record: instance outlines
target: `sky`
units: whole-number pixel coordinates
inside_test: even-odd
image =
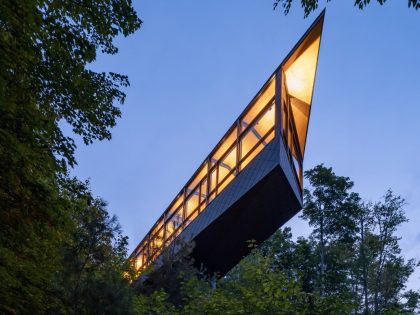
[[[112,56],[100,55],[91,67],[98,71],[112,71],[128,75],[131,85],[125,90],[127,98],[111,141],[98,142],[85,147],[80,139],[76,156],[79,165],[72,172],[82,179],[90,179],[93,193],[108,201],[109,212],[118,216],[124,234],[128,235],[130,253],[143,237],[215,145],[324,7],[326,2],[321,0],[319,9],[305,20],[297,0],[289,15],[284,16],[281,10],[272,11],[272,0],[202,1],[145,1],[134,1],[134,6],[144,23],[140,30],[128,38],[119,37],[116,41],[120,53]],[[332,0],[327,6],[305,155],[304,170],[321,163],[333,167],[336,174],[349,177],[356,183],[354,188],[365,200],[377,202],[389,188],[406,199],[406,214],[410,221],[399,229],[404,257],[420,259],[420,13],[407,7],[407,0],[389,1],[383,6],[373,3],[362,11],[355,8],[352,1]],[[285,225],[291,226],[294,236],[307,236],[310,230],[306,222],[296,216]],[[410,278],[409,287],[420,288],[420,271]]]

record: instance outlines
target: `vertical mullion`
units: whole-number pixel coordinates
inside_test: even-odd
[[[206,194],[206,206],[207,206],[209,202],[210,184],[211,184],[210,181],[211,160],[211,157],[209,157],[207,163],[207,172],[206,179],[207,177]]]
[[[163,227],[163,233],[162,248],[165,246],[166,242],[166,224],[167,224],[165,219],[165,215],[163,219],[163,224],[162,229]]]
[[[235,175],[236,177],[239,173],[240,152],[240,145],[241,127],[241,121],[242,120],[238,119],[236,125],[237,125],[237,129],[236,146],[236,162],[235,171]]]
[[[283,75],[283,71],[281,67],[276,73],[275,76],[275,92],[274,99],[275,119],[275,123],[274,121],[275,129],[275,136],[283,134],[282,133],[282,117],[283,113],[282,111],[282,107],[283,101],[282,103],[283,93],[283,84],[284,80]]]
[[[198,195],[199,193],[198,200],[198,204],[197,211],[199,215],[201,211],[202,194],[202,184],[203,180],[202,179],[199,183],[198,188]]]
[[[219,168],[220,160],[215,163],[216,178],[215,193],[215,199],[218,195],[219,181]]]
[[[186,198],[187,194],[186,192],[187,188],[185,187],[184,186],[183,193],[183,198],[182,209],[183,207],[182,214],[182,230],[183,228],[185,223],[186,217]]]
[[[150,263],[151,257],[150,242],[150,232],[147,237],[147,245],[146,249],[147,253],[147,263]]]

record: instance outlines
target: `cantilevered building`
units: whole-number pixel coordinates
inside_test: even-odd
[[[302,207],[302,168],[319,50],[324,17],[322,13],[267,81],[220,141],[207,157],[130,256],[136,269],[140,272],[155,261],[166,247],[170,246],[177,237],[195,241],[195,247],[192,254],[197,264],[205,267],[208,271],[224,274],[250,252],[246,241],[255,240],[258,244],[266,239],[299,211]]]

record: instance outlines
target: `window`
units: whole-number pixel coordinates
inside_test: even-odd
[[[241,158],[245,158],[254,148],[258,143],[260,138],[261,138],[259,134],[252,128],[246,132],[242,138],[241,143]]]
[[[244,144],[246,144],[245,151],[243,151],[243,160],[241,161],[240,168],[242,171],[256,156],[257,154],[261,152],[264,147],[263,143],[258,143],[258,141],[253,142],[254,140],[250,141],[252,140],[247,141],[249,142],[248,144],[245,137],[244,140]],[[250,144],[251,142],[255,145],[252,148]],[[250,135],[249,138],[253,138]]]
[[[295,52],[299,54],[296,58],[295,55],[291,64],[286,65],[285,75],[289,94],[294,97],[299,99],[308,104],[312,103],[311,102],[316,69],[320,42],[320,35],[311,42],[303,42],[302,47]]]
[[[175,201],[169,210],[166,216],[169,217],[173,213],[178,210],[178,209],[182,204],[184,200],[184,195],[182,192],[175,200]]]
[[[284,137],[288,138],[287,132],[293,132],[298,142],[299,154],[303,158],[305,147],[307,130],[311,103],[320,43],[320,29],[315,29],[296,50],[286,63],[282,70],[282,90],[284,94],[282,110],[283,122],[283,128],[289,128],[288,124],[291,120],[294,130],[283,130]]]
[[[144,265],[145,261],[144,260],[145,257],[143,253],[143,249],[139,251],[135,258],[134,263],[134,269],[137,271],[141,270],[141,269]]]
[[[192,213],[196,210],[199,204],[199,187],[191,193],[186,202],[186,218],[189,218]]]
[[[265,89],[260,95],[258,95],[256,100],[252,106],[243,118],[243,121],[248,125],[252,123],[252,122],[255,118],[272,99],[274,98],[275,94],[275,81],[274,77],[273,77],[266,88]]]
[[[213,161],[215,162],[219,160],[230,147],[232,144],[236,142],[237,136],[237,129],[236,127],[231,131],[230,131],[228,135],[225,137],[220,146],[217,150],[213,155],[212,160]]]
[[[218,173],[219,178],[218,183],[221,183],[225,177],[229,174],[234,174],[235,169],[236,165],[237,153],[237,148],[238,147],[234,146],[219,163],[218,167],[219,175]]]
[[[204,179],[201,183],[201,189],[200,194],[201,192],[200,201],[201,202],[206,201],[207,199],[207,179]]]
[[[151,236],[149,248],[150,248],[150,253],[152,257],[160,253],[162,249],[164,242],[164,230],[163,225],[158,232]]]
[[[233,173],[231,173],[225,177],[224,178],[221,182],[220,180],[220,185],[218,189],[219,191],[220,192],[224,190],[225,188],[235,177]]]
[[[176,230],[181,226],[183,221],[183,217],[182,212],[183,214],[183,209],[182,204],[177,210],[172,217],[170,217],[166,224],[166,238],[168,239],[173,237],[175,232],[179,232]]]
[[[256,123],[254,127],[254,128],[259,135],[261,137],[262,137],[269,132],[272,127],[274,127],[275,121],[275,113],[274,104],[272,104],[264,114]]]
[[[274,137],[275,112],[275,108],[274,103],[265,110],[265,111],[252,126],[248,126],[244,121],[242,123],[247,131],[245,133],[242,137],[241,142],[241,165],[240,170],[244,169],[262,150],[268,142],[270,142]]]
[[[190,184],[189,183],[188,189],[192,190],[192,189],[196,188],[197,185],[206,177],[207,173],[207,162],[205,162],[200,168],[200,169],[197,173],[197,174],[193,179]]]
[[[217,170],[214,166],[210,174],[210,183],[209,192],[211,192],[216,191],[217,183]]]
[[[157,223],[152,232],[153,236],[155,234],[159,231],[160,231],[163,225],[164,221],[163,217],[162,219],[159,219],[158,223]]]

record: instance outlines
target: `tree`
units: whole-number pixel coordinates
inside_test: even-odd
[[[127,36],[139,28],[141,23],[132,7],[131,0],[102,0],[94,2],[82,0],[62,1],[27,0],[21,1],[5,0],[0,5],[0,219],[0,313],[44,313],[47,304],[60,303],[51,299],[51,284],[60,265],[60,246],[66,235],[72,217],[71,208],[61,194],[60,178],[65,176],[67,167],[75,165],[74,153],[75,143],[73,139],[65,135],[60,127],[65,123],[69,124],[74,132],[82,137],[85,143],[110,138],[110,128],[114,126],[121,112],[114,102],[123,103],[125,95],[121,89],[128,85],[127,77],[113,73],[96,73],[86,66],[95,60],[98,49],[107,54],[115,54],[117,50],[113,43],[114,38],[120,34]]]
[[[397,304],[401,297],[401,291],[405,288],[405,284],[410,274],[414,271],[415,261],[411,259],[406,263],[401,255],[401,251],[398,242],[401,239],[395,235],[398,227],[403,223],[408,221],[405,216],[403,208],[405,201],[399,196],[394,195],[392,191],[388,190],[384,196],[384,200],[373,205],[371,212],[373,222],[372,229],[370,233],[369,248],[373,255],[369,263],[370,285],[372,300],[372,310],[375,315],[383,313],[393,305]]]
[[[178,309],[181,308],[186,298],[185,292],[182,290],[183,284],[193,279],[206,279],[206,275],[200,270],[194,267],[194,261],[190,256],[194,246],[194,242],[185,242],[180,239],[175,239],[173,243],[162,252],[159,257],[159,261],[156,262],[142,273],[142,279],[136,282],[138,275],[135,275],[134,279],[135,283],[133,285],[134,289],[138,294],[146,296],[151,296],[151,301],[160,301],[163,295],[171,305]],[[162,291],[165,294],[158,293]]]
[[[351,265],[352,249],[358,229],[357,219],[361,210],[360,205],[360,198],[358,194],[350,191],[354,184],[349,178],[335,175],[331,168],[326,168],[321,164],[312,169],[305,172],[305,176],[309,181],[310,189],[304,189],[304,206],[302,217],[307,220],[314,229],[310,235],[318,241],[320,258],[319,269],[319,287],[321,296],[337,292],[340,286],[344,291],[346,284],[342,281],[347,277],[348,265]],[[328,249],[328,256],[326,252]]]
[[[319,2],[318,0],[301,0],[301,5],[304,10],[304,17],[307,17],[314,11],[318,8]],[[288,14],[294,1],[292,0],[274,0],[273,7],[275,10],[280,4],[283,9],[285,15]],[[362,10],[368,5],[370,4],[371,0],[354,0],[354,6],[355,6]],[[420,1],[416,0],[408,0],[408,7],[416,10],[420,9]],[[386,0],[377,0],[375,1],[381,5],[385,4]],[[328,2],[332,0],[327,0]]]
[[[396,235],[397,230],[407,219],[404,213],[404,200],[399,196],[395,195],[389,190],[385,193],[384,200],[373,204],[362,202],[358,194],[351,191],[353,184],[349,178],[335,175],[331,168],[326,168],[322,164],[304,173],[311,186],[305,190],[305,203],[302,216],[314,229],[310,235],[315,241],[315,251],[319,251],[319,274],[318,278],[320,295],[324,297],[341,295],[343,299],[347,298],[349,303],[353,304],[354,311],[366,314],[382,314],[404,309],[403,299],[406,280],[414,272],[415,264],[414,260],[405,261],[401,254],[399,239]],[[416,295],[410,295],[413,302]]]
[[[87,182],[81,182],[73,178],[63,182],[62,193],[71,208],[71,224],[66,238],[60,248],[61,255],[60,268],[56,277],[56,293],[61,303],[61,309],[54,309],[50,310],[57,314],[61,311],[65,314],[128,314],[132,312],[132,293],[129,282],[123,275],[129,271],[129,265],[126,260],[127,254],[127,237],[123,236],[116,217],[109,215],[106,209],[106,204],[102,199],[93,197]]]
[[[361,310],[362,308],[364,314],[369,314],[368,285],[368,270],[370,258],[367,246],[366,235],[369,239],[370,230],[372,223],[369,205],[362,205],[361,210],[359,214],[359,226],[360,236],[359,241],[358,252],[356,263],[354,266],[355,274],[361,284],[362,288],[362,297],[359,302]]]

